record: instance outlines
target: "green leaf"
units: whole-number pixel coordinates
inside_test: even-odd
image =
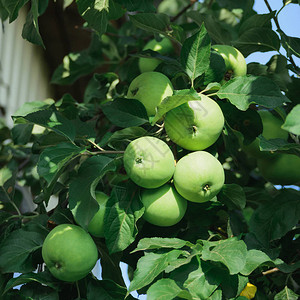
[[[124,300],[127,292],[126,288],[121,286],[110,280],[91,280],[88,282],[87,289],[87,300],[92,300],[96,299],[101,300]]]
[[[75,139],[76,133],[73,123],[60,114],[55,108],[54,106],[44,110],[39,110],[35,112],[30,113],[26,115],[15,113],[13,117],[15,123],[19,123],[36,124],[49,129],[67,138],[72,141]]]
[[[222,300],[222,290],[217,290],[207,299],[210,300]]]
[[[268,140],[266,139],[261,135],[258,136],[259,142],[259,147],[261,151],[273,151],[271,152],[279,151],[283,151],[286,153],[298,155],[300,154],[300,145],[296,143],[290,143],[282,139],[272,139]]]
[[[172,24],[170,24],[169,16],[165,14],[159,13],[137,13],[139,14],[131,15],[129,16],[131,21],[135,26],[140,28],[146,31],[156,34],[161,34],[170,38],[180,43],[182,38],[183,34],[181,27],[176,26]]]
[[[223,203],[230,209],[242,209],[245,207],[246,203],[246,199],[244,191],[242,187],[237,184],[225,184],[222,189],[220,193],[218,195],[218,200]]]
[[[163,300],[168,300],[173,299],[180,295],[180,293],[184,291],[176,284],[174,280],[168,278],[164,278],[159,280],[152,285],[151,286],[147,291],[147,299],[152,300],[160,299]],[[192,299],[191,295],[189,298],[183,298],[186,299]]]
[[[192,86],[195,79],[201,75],[206,72],[209,67],[210,59],[210,51],[211,45],[209,36],[203,24],[201,26],[198,32],[189,38],[184,41],[181,51],[180,55],[180,59],[181,63],[192,82]]]
[[[76,0],[78,10],[83,19],[87,21],[88,25],[95,30],[100,35],[101,35],[106,32],[108,22],[109,4],[110,0],[92,0],[94,1],[86,0]]]
[[[234,105],[239,109],[244,111],[248,108],[250,104],[254,103],[268,108],[275,108],[282,105],[286,102],[290,102],[290,100],[283,95],[278,87],[274,82],[267,78],[262,76],[257,77],[255,76],[241,76],[233,79],[229,81],[224,85],[221,88],[217,93],[218,98],[226,98]]]
[[[132,253],[137,251],[141,251],[155,249],[166,248],[170,248],[179,249],[185,246],[189,246],[193,245],[190,242],[186,241],[176,238],[166,238],[154,237],[152,238],[144,238],[140,240],[137,246],[137,247]]]
[[[299,118],[300,112],[300,104],[298,104],[291,110],[287,116],[285,121],[283,125],[282,124],[282,128],[296,135],[300,135],[300,122]]]
[[[3,201],[12,201],[14,194],[16,177],[18,172],[18,168],[17,164],[13,161],[10,162],[10,163],[0,169],[0,199]]]
[[[37,101],[27,102],[22,105],[15,113],[12,117],[14,119],[18,117],[24,117],[31,113],[32,113],[48,109],[52,105],[56,102],[55,101],[51,99],[48,99],[44,101]]]
[[[22,274],[20,276],[10,279],[6,285],[4,293],[16,286],[31,282],[37,282],[41,284],[46,285],[52,288],[57,290],[58,288],[58,281],[56,281],[54,277],[47,271],[43,271],[45,272],[33,273],[33,272]]]
[[[280,41],[278,36],[272,29],[264,27],[255,27],[257,28],[252,28],[244,32],[238,39],[233,42],[234,46],[238,48],[246,58],[250,54],[254,52],[263,52],[274,51],[278,52],[280,47]]]
[[[278,195],[272,199],[261,204],[254,212],[250,221],[250,230],[254,233],[258,240],[264,244],[266,244],[273,240],[281,238],[283,236],[290,230],[295,226],[300,218],[300,192],[290,189],[285,189],[280,191]]]
[[[1,241],[0,250],[0,268],[3,273],[13,272],[26,273],[35,270],[36,266],[34,264],[33,257],[33,253],[42,247],[43,242],[48,232],[45,228],[40,225],[37,230],[37,226],[29,230],[19,229],[14,231],[3,241]]]
[[[239,241],[234,238],[231,238],[226,240],[216,242],[212,242],[202,241],[204,246],[203,248],[202,257],[203,260],[208,260],[222,263],[228,268],[231,275],[239,273],[244,267],[246,263],[247,248],[243,241]],[[234,257],[234,259],[231,258]]]
[[[35,0],[31,1],[31,9],[28,14],[26,18],[26,21],[23,28],[22,35],[23,38],[34,44],[42,46],[45,48],[42,38],[39,31],[38,21],[39,13],[39,2],[38,0]]]
[[[59,300],[59,293],[47,286],[40,285],[40,284],[36,282],[27,283],[27,284],[20,287],[20,294],[27,299],[46,300]]]
[[[221,282],[223,278],[221,277],[223,272],[219,272],[218,268],[211,264],[203,261],[201,261],[197,270],[190,272],[187,279],[184,283],[184,287],[189,290],[194,299],[207,299],[217,288]]]
[[[273,11],[267,14],[256,14],[251,16],[244,21],[241,25],[239,29],[239,33],[240,35],[250,29],[258,27],[266,27],[271,29],[272,27],[271,20],[275,15],[276,11]]]
[[[136,270],[135,270],[133,279],[130,284],[129,291],[130,292],[141,289],[143,287],[151,283],[158,275],[164,271],[171,262],[176,261],[182,252],[183,251],[177,250],[172,250],[172,251],[162,254],[151,253],[147,253],[142,257],[138,261]]]
[[[73,158],[79,154],[84,152],[85,150],[73,144],[69,143],[61,143],[57,145],[52,147],[50,147],[45,149],[40,155],[37,167],[38,174],[46,180],[50,184],[55,177],[57,173],[61,171]]]
[[[120,185],[113,188],[111,195],[106,204],[107,210],[106,208],[104,219],[104,233],[107,247],[110,253],[113,253],[121,251],[125,249],[133,242],[138,231],[136,224],[137,220],[144,214],[144,208],[140,200],[140,196],[135,185],[129,183],[126,185]]]
[[[137,1],[127,0],[115,0],[116,2],[121,4],[129,11],[149,12],[153,12],[155,11],[155,7],[153,5],[153,0],[141,0]]]
[[[107,118],[114,124],[120,127],[126,127],[139,126],[149,122],[146,110],[142,103],[135,99],[123,99],[119,98],[112,101],[106,103],[101,106],[102,109]]]
[[[69,85],[73,83],[78,79],[83,76],[88,74],[98,67],[102,62],[103,60],[101,51],[99,51],[102,45],[100,40],[98,36],[93,35],[92,41],[88,49],[83,50],[79,52],[72,52],[67,55],[63,58],[63,63],[57,67],[53,74],[51,79],[51,83],[56,84],[65,85]]]
[[[258,267],[262,264],[268,262],[272,261],[270,257],[262,251],[254,249],[252,249],[247,252],[246,263],[244,267],[240,272],[243,275],[248,276]]]
[[[8,10],[5,8],[3,2],[5,0],[0,0],[0,18],[3,22],[4,21],[8,18],[9,14]]]
[[[189,101],[194,100],[201,100],[201,95],[200,95],[193,89],[186,89],[182,90],[174,91],[174,95],[164,98],[157,108],[157,111],[151,122],[152,126],[153,125],[170,110],[179,106]]]
[[[299,295],[295,293],[290,289],[286,286],[282,291],[275,295],[274,300],[295,300],[299,299]]]
[[[224,60],[220,54],[216,51],[213,50],[211,51],[209,68],[205,71],[204,78],[204,85],[210,84],[214,82],[220,82],[224,77],[225,72],[226,74],[226,68]]]
[[[19,145],[26,145],[30,140],[32,132],[33,126],[33,124],[17,124],[12,128],[11,132],[14,143],[14,144]]]
[[[193,20],[200,26],[204,23],[204,25],[211,39],[217,44],[228,44],[230,43],[232,39],[231,35],[218,21],[215,17],[210,14],[205,14],[198,11],[192,10],[191,10],[186,13],[187,16]]]
[[[94,156],[87,159],[83,162],[78,171],[78,174],[72,179],[70,183],[69,196],[69,207],[73,214],[75,218],[77,223],[86,230],[90,221],[98,210],[99,206],[96,200],[95,195],[95,188],[101,178],[109,171],[115,171],[115,164],[113,159],[100,154],[99,156]]]
[[[112,91],[115,86],[119,81],[117,74],[110,72],[109,73],[101,74],[94,74],[92,79],[89,82],[85,90],[84,95],[84,102],[87,103],[92,102],[98,100],[102,100],[111,99],[113,95],[112,96]]]
[[[9,15],[9,21],[10,23],[14,21],[18,16],[19,10],[30,0],[2,0],[2,3],[6,10],[8,11]]]
[[[296,55],[294,56],[300,57],[300,38],[287,36],[285,33],[280,30],[279,31],[282,41],[282,46],[284,47],[287,52],[287,56],[289,57],[292,55]]]
[[[130,142],[135,139],[144,136],[145,136],[149,133],[144,129],[140,127],[139,127],[134,126],[136,127],[130,127],[119,130],[113,133],[109,139],[108,138],[107,144],[111,147],[118,150],[125,150],[125,149]]]

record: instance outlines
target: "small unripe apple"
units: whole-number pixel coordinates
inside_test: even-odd
[[[247,71],[247,65],[245,59],[243,55],[240,51],[233,47],[228,45],[213,45],[212,48],[218,52],[223,58],[225,63],[226,69],[226,73],[224,77],[224,79],[222,83],[224,83],[234,77],[246,75]]]
[[[268,181],[274,184],[283,185],[292,185],[300,183],[300,157],[292,154],[276,153],[271,158],[267,157],[268,158],[262,158],[258,159],[257,164],[259,171],[264,178]]]
[[[156,188],[163,185],[172,178],[175,170],[175,163],[173,154],[168,145],[163,141],[155,137],[146,136],[134,140],[128,145],[125,151],[123,159],[124,163],[124,167],[130,179],[138,185],[145,188]]]
[[[157,52],[161,54],[161,55],[165,55],[171,53],[173,50],[173,46],[170,40],[169,39],[164,37],[160,40],[162,41],[158,41],[154,39],[150,40],[144,47],[143,50],[152,50]],[[161,62],[162,61],[156,58],[139,58],[139,68],[141,72],[142,73],[147,72],[154,71],[156,68]]]
[[[262,136],[267,140],[279,138],[286,140],[288,139],[288,135],[289,135],[287,131],[282,129],[281,127],[283,123],[284,122],[280,119],[274,116],[270,111],[264,110],[259,110],[258,112],[260,116],[262,121],[263,129]],[[274,155],[269,152],[265,151],[260,151],[259,144],[259,140],[257,137],[251,144],[247,145],[242,145],[242,149],[250,156],[252,156],[256,158],[264,158],[273,156]]]
[[[88,275],[88,273],[92,270],[96,263],[98,258],[98,250],[91,236],[81,227],[73,224],[62,224],[55,227],[47,236],[42,247],[42,256],[46,265],[53,276],[62,281],[73,282],[81,279]]]
[[[190,201],[199,203],[209,201],[217,195],[223,187],[225,179],[224,170],[220,162],[211,154],[205,151],[196,151],[186,155],[179,160],[176,166],[174,176],[173,176],[175,188],[181,196]]]
[[[140,100],[139,101],[145,106],[148,116],[154,116],[156,113],[156,109],[163,99],[173,94],[173,86],[171,82],[168,77],[161,73],[157,72],[146,72],[141,74],[134,79],[129,86],[128,92],[127,94],[127,98]]]
[[[222,131],[224,124],[224,117],[222,111],[219,106],[215,101],[204,95],[201,95],[201,100],[197,100],[189,101],[169,111],[165,117],[165,130],[171,140],[180,146],[188,150],[203,150],[215,143]]]
[[[178,193],[174,187],[169,184],[167,184],[155,189],[146,189],[142,191],[141,198],[142,203],[145,207],[145,211],[143,217],[147,221],[152,224],[159,226],[170,226],[174,225],[180,221],[183,217],[186,211],[187,205],[187,201],[180,195]]]

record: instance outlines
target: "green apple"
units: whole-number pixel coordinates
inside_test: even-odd
[[[46,265],[53,276],[62,281],[73,282],[84,278],[92,270],[96,263],[98,258],[98,250],[91,236],[83,229],[79,226],[72,224],[62,224],[55,227],[47,236],[42,247],[42,256]]]
[[[258,159],[257,164],[259,171],[264,178],[268,181],[274,184],[285,185],[292,185],[300,183],[300,157],[292,154],[276,153],[274,157],[268,158],[262,158]]]
[[[106,207],[107,200],[109,199],[109,196],[102,192],[98,191],[95,192],[96,195],[96,199],[99,205],[99,209],[91,220],[88,226],[88,232],[94,236],[97,237],[104,237],[104,218]]]
[[[167,112],[165,119],[165,130],[171,140],[180,146],[188,150],[203,150],[215,143],[222,131],[224,124],[224,117],[222,111],[217,103],[213,100],[206,96],[201,95],[201,100],[197,100],[189,101]]]
[[[222,83],[224,83],[229,80],[233,77],[242,76],[246,75],[247,71],[247,65],[245,59],[243,55],[240,51],[233,47],[228,45],[213,45],[212,48],[218,52],[223,58],[225,63],[226,69],[226,73],[224,77],[224,79]]]
[[[157,41],[154,39],[150,40],[144,47],[143,50],[152,50],[157,52],[161,54],[161,55],[165,55],[171,53],[173,50],[173,46],[171,42],[168,38],[162,38],[161,41]],[[154,71],[156,68],[161,62],[162,61],[156,58],[140,58],[139,61],[139,68],[141,72],[142,73],[147,72]]]
[[[178,193],[174,187],[169,184],[167,184],[155,189],[146,189],[142,191],[141,198],[142,203],[145,207],[145,211],[143,217],[147,221],[152,224],[159,226],[170,226],[174,225],[180,221],[183,217],[186,211],[187,207],[187,201],[180,195]]]
[[[262,110],[258,111],[262,121],[263,129],[262,136],[267,140],[279,138],[286,140],[288,139],[288,135],[289,135],[287,131],[282,129],[281,126],[283,125],[283,121],[280,119],[274,116],[270,111],[264,110]],[[259,140],[257,137],[251,144],[247,145],[242,145],[242,149],[249,155],[254,157],[259,158],[269,157],[273,155],[272,153],[265,151],[260,151],[259,144]]]
[[[145,188],[156,188],[164,184],[172,178],[175,170],[175,163],[173,154],[168,145],[163,141],[154,137],[146,136],[134,140],[126,147],[123,159],[124,163],[124,167],[130,179],[138,185]]]
[[[136,77],[131,83],[128,90],[127,98],[140,100],[139,101],[145,106],[148,116],[154,116],[156,113],[156,108],[161,102],[165,98],[173,94],[173,87],[171,82],[168,77],[161,73],[157,72],[145,72]]]
[[[223,187],[225,179],[224,170],[220,162],[211,154],[205,151],[196,151],[186,155],[179,160],[176,166],[174,176],[174,184],[176,189],[181,196],[190,201],[199,203],[209,201],[217,195]]]

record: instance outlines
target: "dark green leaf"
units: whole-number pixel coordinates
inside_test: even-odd
[[[275,108],[282,105],[286,102],[290,102],[288,98],[283,95],[278,87],[274,82],[267,78],[262,76],[257,77],[255,76],[241,76],[233,79],[229,81],[224,85],[221,88],[217,93],[219,98],[227,98],[234,105],[239,109],[244,111],[248,108],[250,104],[254,103],[268,108]]]
[[[246,259],[247,249],[245,243],[234,238],[229,239],[217,242],[211,242],[203,241],[203,246],[204,244],[202,255],[202,260],[209,260],[222,263],[228,268],[231,275],[239,273],[244,267],[246,263]],[[234,257],[234,260],[231,258]]]
[[[91,280],[88,282],[87,289],[87,300],[95,300],[93,299],[102,300],[124,300],[127,292],[126,288],[119,285],[112,281],[108,280]]]
[[[101,35],[106,32],[108,22],[109,4],[110,0],[76,0],[78,10],[80,14],[87,22],[89,26],[95,30],[100,35]]]
[[[259,147],[261,151],[273,151],[271,152],[279,151],[283,151],[286,153],[299,155],[300,153],[300,145],[296,143],[289,143],[282,139],[272,139],[268,140],[266,139],[261,135],[260,134],[258,138],[259,140]]]
[[[32,283],[26,283],[28,284],[22,286],[20,290],[20,294],[25,297],[26,300],[28,299],[41,300],[59,300],[59,297],[58,292],[54,291],[54,290],[47,286],[43,286],[38,283],[34,282],[30,282]]]
[[[131,283],[129,288],[129,292],[140,289],[145,286],[151,283],[160,273],[164,271],[171,262],[176,261],[179,256],[181,255],[182,251],[178,250],[173,250],[163,254],[147,253],[142,257],[138,260],[137,267],[134,273],[134,277]]]
[[[271,29],[272,28],[271,19],[274,17],[276,12],[274,10],[273,12],[266,14],[256,14],[251,16],[244,21],[241,25],[239,29],[239,33],[240,35],[250,29],[257,27],[266,27]]]
[[[114,124],[120,127],[126,127],[139,126],[149,122],[146,110],[142,103],[135,99],[116,99],[113,101],[107,102],[101,106],[102,109],[107,118]]]
[[[244,267],[240,272],[241,274],[246,276],[250,275],[253,271],[263,263],[272,261],[268,255],[261,251],[260,250],[252,249],[247,252],[246,263]]]
[[[59,134],[64,136],[72,141],[74,140],[76,134],[74,126],[72,122],[60,114],[54,107],[50,107],[49,109],[41,110],[24,115],[17,112],[14,114],[13,118],[16,123],[23,123],[36,124],[54,131]]]
[[[32,113],[44,110],[49,109],[51,105],[52,105],[56,102],[55,101],[51,99],[48,99],[44,101],[37,101],[27,102],[22,105],[15,113],[12,117],[13,117],[14,120],[17,117],[24,117],[31,113]]]
[[[206,29],[210,37],[215,43],[220,44],[229,44],[231,40],[232,39],[230,34],[211,14],[207,14],[199,13],[199,11],[192,10],[187,12],[187,16],[191,18],[193,20],[200,26],[204,23]]]
[[[9,14],[8,10],[4,7],[4,3],[2,2],[5,0],[0,0],[0,18],[3,22],[4,21],[8,18]]]
[[[287,36],[285,33],[280,30],[279,31],[282,41],[282,46],[284,47],[287,52],[287,56],[289,57],[292,55],[296,55],[294,56],[300,57],[300,38]]]
[[[24,145],[28,143],[32,134],[33,124],[16,124],[12,129],[11,131],[14,144],[20,145]]]
[[[130,127],[114,132],[108,140],[107,143],[109,146],[117,150],[125,150],[125,149],[130,141],[140,137],[145,136],[148,134],[146,130],[140,127]]]
[[[258,240],[265,244],[269,243],[271,241],[282,237],[290,230],[295,226],[300,218],[300,193],[297,191],[289,189],[279,191],[281,192],[278,195],[272,199],[260,205],[258,209],[255,210],[250,221],[250,230],[254,233]]]
[[[46,285],[54,289],[58,289],[58,282],[54,278],[48,271],[43,271],[45,272],[35,273],[31,272],[29,273],[21,274],[20,276],[10,279],[7,284],[5,288],[5,293],[10,289],[16,286],[30,282],[37,282],[41,284]]]
[[[138,1],[126,0],[115,0],[116,2],[121,4],[129,11],[149,12],[153,12],[155,11],[155,7],[153,5],[153,0],[142,0]]]
[[[153,125],[170,110],[179,106],[189,101],[194,100],[201,100],[201,95],[200,95],[193,89],[183,89],[185,90],[174,91],[174,95],[167,97],[161,102],[157,108],[157,111],[151,122],[152,124]]]
[[[180,59],[183,67],[193,83],[196,78],[206,72],[209,66],[210,58],[210,51],[211,45],[209,36],[203,24],[197,33],[185,40],[182,47],[180,55]]]
[[[242,209],[244,208],[246,204],[246,200],[244,191],[242,187],[236,184],[225,184],[222,189],[220,193],[218,195],[218,200],[223,203],[230,209]]]
[[[103,60],[102,53],[99,49],[100,49],[102,44],[98,37],[94,35],[91,43],[88,49],[86,49],[80,52],[72,52],[65,56],[62,63],[54,72],[51,79],[51,83],[56,84],[64,85],[68,85],[74,83],[78,79],[83,76],[90,73],[100,65]],[[83,1],[91,3],[89,2],[91,1],[85,0]]]
[[[189,290],[194,299],[207,299],[217,288],[221,282],[223,278],[222,277],[223,272],[218,270],[215,266],[207,262],[201,261],[197,270],[193,271],[189,274],[187,279],[184,283],[184,287]]]
[[[42,46],[45,48],[42,38],[39,31],[38,21],[39,11],[39,2],[36,0],[35,1],[31,1],[31,9],[28,14],[23,28],[22,35],[23,38],[34,44]]]
[[[185,246],[191,246],[192,244],[186,241],[176,238],[164,238],[154,237],[152,238],[144,238],[141,240],[139,242],[136,249],[132,252],[148,250],[153,249],[168,248],[172,248],[179,249]]]
[[[44,240],[47,234],[47,230],[41,226],[32,226],[29,230],[19,229],[14,231],[1,243],[0,250],[0,270],[5,273],[10,272],[18,272],[23,273],[29,272],[35,270],[36,266],[34,265],[33,260],[32,254],[37,250],[41,248]]]
[[[125,249],[133,242],[135,237],[138,232],[136,224],[137,220],[144,214],[144,208],[140,200],[140,196],[136,186],[129,183],[130,184],[115,186],[113,189],[110,197],[106,205],[107,208],[105,212],[104,221],[104,233],[107,247],[110,253],[113,253],[121,251]]]
[[[184,292],[175,282],[174,280],[166,278],[159,280],[152,285],[151,286],[147,291],[147,299],[151,300],[155,300],[159,299],[164,300],[168,300],[173,299],[180,295],[181,292]],[[186,299],[192,299],[191,295],[189,298],[183,298]]]
[[[220,82],[224,77],[225,71],[226,73],[226,68],[224,60],[220,54],[216,51],[212,50],[210,58],[210,64],[204,75],[204,85],[206,85],[213,82]]]
[[[74,157],[81,153],[85,151],[85,149],[80,148],[73,144],[69,143],[61,143],[55,146],[47,148],[41,153],[37,167],[38,174],[46,180],[50,184],[55,177],[57,173],[61,171]]]
[[[102,155],[91,157],[84,161],[80,167],[77,176],[72,179],[70,183],[69,196],[69,207],[73,214],[75,218],[77,223],[84,228],[87,229],[89,223],[92,218],[98,210],[99,206],[95,198],[95,188],[100,179],[109,171],[115,171],[115,165],[113,159]]]
[[[259,27],[257,28],[253,28],[246,31],[236,40],[234,42],[234,46],[238,48],[246,58],[250,54],[257,51],[262,52],[274,51],[278,52],[280,47],[280,41],[278,36],[272,29],[264,27]]]
[[[2,4],[8,12],[9,14],[9,22],[13,22],[18,16],[19,10],[30,0],[2,0]]]
[[[15,188],[15,183],[18,170],[18,168],[17,164],[13,161],[10,162],[10,163],[0,169],[0,197],[1,201],[7,202],[8,201],[12,201],[13,199]]]
[[[282,124],[282,128],[296,135],[300,135],[300,118],[299,120],[300,112],[300,103],[293,108],[287,116],[285,121],[283,125]]]
[[[299,299],[299,295],[295,293],[290,289],[286,286],[282,291],[275,295],[274,300],[295,300]]]

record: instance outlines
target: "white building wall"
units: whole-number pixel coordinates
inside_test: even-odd
[[[26,102],[39,100],[43,100],[51,96],[51,90],[49,84],[49,76],[43,55],[41,47],[34,45],[23,39],[21,35],[26,16],[26,11],[22,9],[17,20],[9,24],[7,20],[2,25],[0,22],[0,105],[5,108],[6,112],[4,117],[9,127],[13,124],[11,116],[20,106]]]

